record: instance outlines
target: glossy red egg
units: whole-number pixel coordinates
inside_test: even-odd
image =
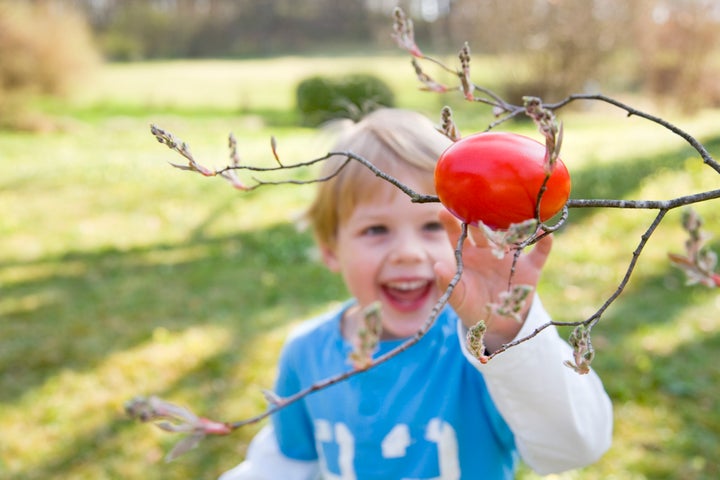
[[[457,141],[442,154],[435,168],[435,182],[436,192],[442,204],[452,213],[466,223],[476,225],[480,222],[493,229],[507,229],[512,223],[519,223],[535,217],[538,194],[545,179],[544,161],[546,150],[544,145],[526,136],[505,132],[488,132],[471,135]],[[571,188],[571,178],[565,165],[559,158],[543,193],[539,211],[541,220],[546,221],[561,211],[568,200]]]

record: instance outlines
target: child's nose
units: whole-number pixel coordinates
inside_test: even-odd
[[[399,235],[390,254],[390,261],[397,263],[409,263],[421,261],[426,257],[426,251],[421,241],[415,235],[409,234],[402,235]]]

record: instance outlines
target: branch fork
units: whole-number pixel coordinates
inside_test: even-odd
[[[596,312],[586,319],[574,322],[547,322],[526,336],[507,343],[490,354],[485,348],[483,339],[487,326],[484,318],[469,330],[466,339],[469,350],[483,363],[511,348],[530,340],[550,326],[575,326],[569,338],[574,358],[563,363],[580,374],[588,373],[595,354],[591,339],[591,332],[609,306],[619,297],[628,283],[643,249],[669,210],[713,199],[720,198],[720,190],[708,191],[662,201],[610,199],[570,199],[564,209],[560,221],[552,227],[539,222],[539,206],[547,181],[552,173],[562,145],[563,127],[554,112],[575,101],[602,101],[625,111],[628,116],[638,116],[659,125],[682,138],[698,152],[706,165],[720,174],[720,165],[697,139],[671,123],[603,95],[571,95],[556,104],[545,104],[538,97],[524,97],[522,106],[510,104],[492,91],[472,83],[470,76],[470,49],[466,43],[459,52],[460,68],[457,72],[439,61],[424,55],[415,42],[413,23],[399,7],[393,13],[393,36],[400,47],[411,55],[413,67],[423,89],[443,93],[452,89],[437,82],[424,72],[419,61],[429,61],[456,75],[460,85],[456,88],[466,100],[489,105],[498,119],[488,126],[488,131],[522,113],[530,116],[545,139],[545,182],[539,191],[535,219],[516,225],[503,233],[481,227],[496,255],[501,256],[513,251],[514,259],[507,291],[487,307],[487,318],[494,314],[517,318],[520,307],[533,289],[524,285],[510,286],[515,264],[523,249],[563,225],[568,217],[568,208],[633,208],[657,210],[657,215],[641,236],[623,277],[616,289]],[[424,324],[414,336],[392,351],[374,358],[381,332],[380,310],[375,305],[364,312],[359,342],[350,358],[351,369],[330,378],[319,381],[306,389],[287,397],[280,397],[270,391],[264,391],[269,407],[265,412],[245,420],[229,423],[212,421],[156,397],[138,397],[127,403],[126,408],[129,415],[146,422],[153,422],[163,430],[188,434],[168,455],[168,461],[192,448],[207,435],[225,435],[242,426],[257,422],[308,395],[349,378],[386,361],[416,344],[432,326],[459,282],[463,273],[462,246],[468,235],[468,226],[464,223],[455,249],[456,273]],[[185,158],[186,164],[171,163],[175,168],[196,172],[206,177],[221,176],[237,189],[247,191],[266,185],[314,183],[330,179],[351,161],[357,161],[408,195],[415,203],[438,202],[437,196],[418,194],[396,179],[376,168],[371,162],[352,152],[330,152],[326,155],[303,163],[288,165],[281,162],[275,138],[271,138],[271,151],[277,165],[273,167],[255,167],[241,163],[235,136],[229,136],[230,163],[217,171],[206,167],[195,160],[187,144],[153,124],[150,130],[157,140]],[[670,262],[685,272],[688,284],[702,284],[712,288],[720,286],[720,274],[716,273],[717,255],[706,247],[707,235],[701,230],[702,222],[695,212],[689,209],[683,216],[683,226],[688,233],[684,254],[669,253]],[[255,178],[252,184],[242,183],[237,174],[238,170],[265,172],[308,167],[335,156],[345,157],[345,161],[328,177],[303,181],[291,179],[272,182]],[[452,112],[446,106],[443,110],[440,131],[454,141],[460,139],[460,133],[452,118]]]

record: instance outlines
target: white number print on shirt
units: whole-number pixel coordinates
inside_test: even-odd
[[[357,476],[353,465],[355,457],[355,440],[350,430],[344,423],[340,422],[333,424],[326,420],[315,420],[315,433],[318,444],[334,443],[338,449],[338,461],[339,475],[329,472],[326,460],[321,453],[320,462],[324,480],[356,480]],[[457,437],[455,431],[451,425],[439,419],[435,418],[430,420],[425,430],[424,440],[436,444],[438,455],[438,462],[439,476],[423,478],[405,478],[400,480],[460,480]],[[396,424],[383,439],[379,446],[383,459],[396,459],[404,457],[408,448],[413,442],[408,425],[404,424]],[[317,449],[322,452],[321,448]]]

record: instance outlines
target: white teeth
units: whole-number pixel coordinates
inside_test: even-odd
[[[409,291],[417,289],[424,287],[428,282],[424,280],[417,280],[415,281],[408,281],[388,282],[387,286],[396,290]]]

